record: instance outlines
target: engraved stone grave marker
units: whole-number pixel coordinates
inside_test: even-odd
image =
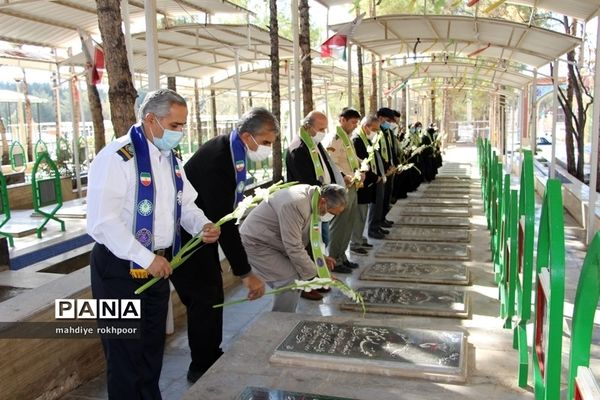
[[[446,198],[424,197],[414,198],[410,201],[405,204],[408,206],[426,206],[449,207],[462,207],[470,205],[470,200],[467,198],[460,198],[450,199]]]
[[[413,282],[460,285],[468,285],[470,280],[469,272],[467,267],[460,263],[446,263],[412,262],[377,261],[364,269],[360,277],[361,280],[385,281]]]
[[[363,297],[367,312],[373,312],[394,314],[417,315],[462,318],[467,318],[469,313],[468,294],[460,290],[451,290],[444,288],[437,289],[386,287],[361,287],[356,289]],[[343,309],[362,311],[361,305],[347,299],[340,307]]]
[[[417,242],[395,241],[386,241],[375,253],[375,257],[391,258],[426,259],[455,260],[470,260],[470,253],[467,244],[449,243],[437,243]]]
[[[431,242],[453,242],[470,243],[470,233],[468,229],[462,228],[451,228],[433,227],[402,226],[391,228],[389,234],[383,239],[390,240],[422,241]]]
[[[466,378],[466,342],[463,332],[358,325],[350,323],[345,324],[303,320],[299,322],[290,333],[276,349],[270,360],[273,364],[288,365],[391,376],[415,377],[441,381],[453,381],[464,382]]]
[[[437,191],[424,191],[421,197],[422,198],[435,198],[458,199],[469,199],[470,195],[463,192],[459,193],[453,193]]]
[[[258,387],[248,387],[234,400],[353,400],[349,398],[336,397],[324,395],[295,392],[284,390],[273,389]]]
[[[465,207],[447,207],[417,206],[405,206],[400,208],[400,215],[412,215],[443,216],[455,216],[466,217],[470,216],[469,208]]]
[[[470,226],[469,219],[461,217],[450,217],[446,216],[442,217],[418,216],[408,215],[404,215],[397,218],[397,224],[402,225],[409,225],[432,226],[468,227]]]

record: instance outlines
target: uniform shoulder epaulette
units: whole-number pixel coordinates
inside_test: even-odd
[[[133,147],[131,143],[127,143],[116,151],[116,152],[123,160],[124,161],[128,161],[132,159],[133,159],[134,155]]]

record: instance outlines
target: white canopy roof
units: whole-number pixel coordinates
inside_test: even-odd
[[[96,4],[95,0],[62,0],[58,1],[36,0],[0,0],[0,40],[23,44],[29,44],[52,47],[66,47],[79,37],[77,29],[79,28],[90,34],[99,34]],[[223,13],[249,13],[249,11],[226,0],[157,0],[157,13],[170,16]],[[144,5],[143,0],[129,0],[131,19],[141,19],[144,15]]]
[[[508,21],[500,20],[459,16],[388,15],[364,20],[356,29],[351,41],[376,54],[385,57],[403,55],[411,57],[416,54],[425,54],[446,52],[451,55],[474,55],[514,61],[535,67],[539,67],[566,53],[580,44],[581,39],[548,30]],[[339,24],[331,27],[335,32],[347,24]]]

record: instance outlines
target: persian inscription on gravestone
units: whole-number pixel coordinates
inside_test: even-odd
[[[437,289],[386,287],[361,287],[356,290],[363,296],[365,308],[369,312],[376,312],[396,314],[425,315],[455,317],[465,318],[468,317],[468,302],[467,295],[464,291],[447,289],[443,288]],[[358,310],[362,310],[361,305],[354,302],[346,300],[342,305],[342,309]]]
[[[425,283],[449,284],[460,285],[467,285],[470,279],[469,272],[466,266],[459,263],[438,263],[438,264],[423,262],[404,262],[378,261],[365,268],[360,277],[361,280],[387,281],[420,282]]]
[[[470,199],[470,195],[469,194],[461,193],[454,193],[435,191],[424,191],[421,197],[422,198],[436,198],[459,199]]]
[[[470,216],[469,208],[465,207],[444,207],[422,206],[405,206],[400,208],[400,215],[414,215],[443,216],[457,216],[466,217]]]
[[[426,259],[459,260],[468,260],[470,257],[470,253],[466,244],[452,243],[439,243],[396,241],[386,241],[375,253],[376,257],[397,258]]]
[[[324,395],[296,392],[258,387],[247,387],[235,400],[353,400],[349,398],[336,397]]]
[[[462,199],[463,198],[449,199],[445,198],[425,197],[418,198],[414,198],[405,205],[412,206],[417,206],[421,205],[425,206],[450,207],[462,207],[470,205],[470,201],[468,198]]]
[[[398,218],[396,222],[400,225],[410,225],[433,226],[447,226],[470,227],[469,218],[457,217],[437,217],[421,216],[403,215]]]
[[[473,194],[478,193],[481,191],[477,188],[466,188],[442,187],[444,188],[438,187],[429,187],[423,192],[428,193],[433,193],[456,194]]]
[[[452,228],[430,227],[426,226],[422,227],[409,226],[403,226],[391,228],[389,234],[384,238],[387,240],[400,240],[415,241],[438,242],[455,242],[468,243],[470,240],[470,233],[468,229],[462,228]]]
[[[443,331],[359,325],[304,320],[299,322],[291,332],[276,349],[275,353],[271,358],[271,362],[280,364],[316,367],[339,370],[399,376],[413,376],[431,379],[454,380],[464,381],[466,347],[463,333],[456,331]]]

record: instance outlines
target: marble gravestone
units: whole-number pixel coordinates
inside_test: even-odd
[[[468,229],[462,228],[454,228],[409,226],[391,227],[390,232],[384,239],[387,240],[396,240],[436,242],[453,242],[470,243],[470,233]]]
[[[468,293],[460,290],[453,290],[444,288],[434,289],[412,287],[408,288],[392,287],[360,287],[355,290],[363,296],[364,304],[367,312],[444,317],[459,318],[469,318],[469,306]],[[358,311],[362,311],[361,305],[348,299],[341,305],[342,309]]]
[[[407,225],[430,226],[457,227],[464,227],[468,228],[470,225],[469,219],[464,217],[434,216],[424,216],[402,215],[397,218],[396,223],[399,225]]]
[[[354,399],[323,395],[304,393],[258,387],[248,387],[234,400],[352,400]]]
[[[469,199],[471,195],[464,193],[466,192],[462,191],[459,193],[444,192],[438,191],[431,190],[427,191],[424,191],[421,197],[419,198],[434,198],[457,199]]]
[[[432,216],[449,216],[470,217],[470,211],[468,207],[446,207],[420,206],[404,206],[400,208],[400,215]]]
[[[440,260],[470,260],[470,252],[467,244],[457,243],[413,242],[403,241],[386,241],[375,253],[375,257],[388,258],[396,258]]]
[[[377,261],[372,264],[367,266],[360,275],[360,280],[385,281],[409,282],[460,285],[468,285],[470,280],[470,274],[468,268],[464,265],[460,263],[447,263],[413,262]]]
[[[424,197],[418,198],[413,198],[405,204],[408,206],[426,206],[449,207],[465,207],[470,205],[470,200],[467,198],[460,198],[450,199],[446,198]]]
[[[464,382],[466,378],[466,339],[463,332],[388,327],[303,320],[298,323],[276,349],[270,360],[272,364],[313,368],[403,377],[414,377],[449,382]]]

